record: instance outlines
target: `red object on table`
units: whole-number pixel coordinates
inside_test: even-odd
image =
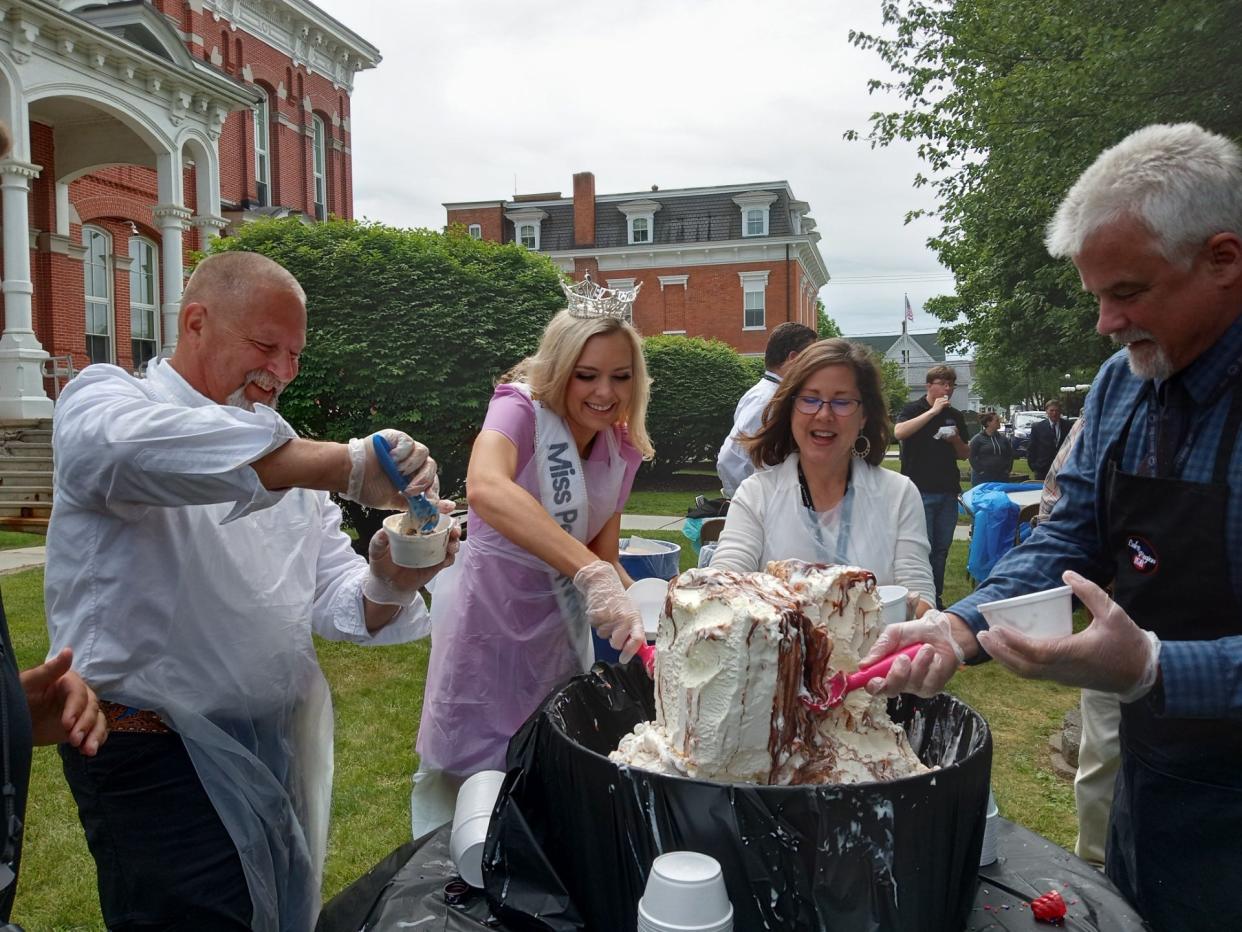
[[[1061,895],[1057,891],[1053,890],[1037,898],[1030,903],[1035,920],[1056,924],[1060,924],[1066,916],[1066,905]]]

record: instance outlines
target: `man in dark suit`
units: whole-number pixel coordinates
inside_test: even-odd
[[[1061,418],[1061,408],[1058,401],[1049,401],[1045,408],[1047,419],[1032,426],[1027,453],[1027,459],[1030,470],[1036,479],[1043,480],[1047,473],[1057,452],[1069,433],[1069,427]]]

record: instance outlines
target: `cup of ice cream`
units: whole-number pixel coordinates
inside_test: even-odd
[[[438,565],[445,559],[450,533],[456,522],[451,515],[441,514],[434,528],[424,533],[419,531],[417,525],[410,521],[408,512],[391,514],[383,520],[383,526],[388,535],[391,555],[395,564],[407,568],[425,568]]]
[[[1041,639],[1064,637],[1072,634],[1072,598],[1070,586],[1064,586],[998,601],[980,604],[978,608],[991,627],[1009,627],[1029,637]]]

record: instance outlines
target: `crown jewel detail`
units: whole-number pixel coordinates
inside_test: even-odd
[[[595,284],[587,273],[582,281],[569,286],[562,282],[561,286],[567,298],[567,307],[571,316],[579,318],[589,318],[605,316],[618,318],[628,323],[632,323],[632,306],[641,287],[641,282],[632,289],[612,289]]]

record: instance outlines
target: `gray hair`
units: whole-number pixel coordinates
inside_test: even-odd
[[[1222,231],[1242,234],[1242,151],[1230,140],[1192,123],[1151,125],[1136,131],[1099,155],[1068,192],[1046,230],[1045,243],[1052,256],[1067,259],[1080,253],[1087,238],[1100,227],[1126,217],[1140,221],[1151,231],[1163,256],[1171,262],[1187,262],[1207,239]]]
[[[305,292],[292,274],[272,259],[259,253],[244,251],[226,251],[208,256],[201,261],[191,275],[183,291],[181,305],[182,310],[189,304],[219,302],[230,314],[245,308],[256,290],[289,291],[305,305]]]

